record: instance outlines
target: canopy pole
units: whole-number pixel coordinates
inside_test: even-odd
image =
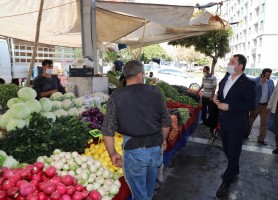
[[[39,10],[37,22],[36,29],[35,41],[33,49],[32,57],[29,70],[28,69],[28,73],[26,83],[29,88],[30,86],[30,81],[33,71],[36,55],[37,51],[38,41],[39,41],[40,29],[42,14],[43,10],[44,0],[41,0],[40,4],[40,8]]]
[[[141,61],[141,55],[142,49],[144,38],[146,27],[147,20],[145,20],[144,29],[143,30],[143,34],[141,40],[140,48],[137,59]]]

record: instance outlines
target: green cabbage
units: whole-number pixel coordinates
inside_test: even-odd
[[[76,108],[78,108],[82,107],[83,103],[83,102],[82,98],[75,98],[77,99],[73,99],[73,104],[74,104]]]
[[[6,113],[0,116],[0,126],[2,129],[6,129],[7,124],[8,124],[11,117],[11,112],[9,109]]]
[[[7,102],[8,109],[9,108],[10,108],[14,105],[18,103],[23,103],[24,101],[22,99],[18,98],[13,98],[11,99]]]
[[[71,108],[67,111],[69,116],[79,116],[79,112],[77,108]]]
[[[10,110],[11,110],[12,117],[15,119],[25,119],[31,114],[31,110],[29,109],[25,103],[19,103],[17,104],[16,104],[13,106],[12,107]]]
[[[65,99],[62,103],[63,109],[66,110],[67,110],[73,106],[73,104],[71,100],[67,99]]]
[[[9,169],[17,167],[17,165],[20,163],[14,159],[13,156],[7,156],[5,159],[3,166],[9,168]]]
[[[21,89],[18,92],[18,97],[23,100],[26,101],[31,99],[35,99],[37,95],[36,91],[33,89],[29,87],[25,87]]]
[[[75,94],[74,94],[70,92],[66,93],[65,92],[64,97],[65,99],[69,99],[71,100],[75,98],[76,98]]]
[[[31,99],[25,102],[26,106],[30,109],[28,110],[31,110],[31,112],[35,112],[39,113],[41,110],[41,105],[39,101],[35,99]]]
[[[52,107],[52,104],[50,99],[48,98],[43,97],[43,99],[42,97],[39,101],[41,105],[41,109],[43,112],[47,112],[51,111]]]
[[[22,127],[26,126],[26,122],[25,120],[17,119],[10,119],[10,122],[7,124],[6,129],[8,131],[16,130],[15,129],[16,127],[20,128],[24,128]]]
[[[63,101],[64,99],[64,97],[62,93],[60,92],[56,92],[52,94],[50,98],[52,101]]]
[[[68,116],[68,115],[67,111],[63,110],[64,109],[60,109],[55,111],[54,112],[54,113],[57,117]]]
[[[42,112],[41,115],[47,117],[45,118],[52,119],[54,123],[56,119],[56,118],[55,114],[52,112]]]
[[[52,106],[52,111],[53,111],[57,110],[62,109],[62,102],[58,101],[53,101],[51,102]]]

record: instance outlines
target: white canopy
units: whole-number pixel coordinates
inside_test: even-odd
[[[180,6],[152,4],[140,4],[120,2],[105,2],[97,1],[96,5],[97,35],[99,49],[105,43],[124,43],[134,48],[139,47],[142,41],[144,46],[190,36],[200,35],[214,28],[220,28],[219,24],[208,25],[208,20],[211,15],[210,13],[205,13],[195,19],[191,19],[194,8],[193,6]],[[46,44],[73,47],[81,47],[81,27],[80,0],[46,0],[44,4],[39,42]],[[36,24],[40,1],[36,0],[0,0],[0,35],[27,41],[34,41],[35,35]],[[142,39],[145,22],[146,24],[145,30],[145,35]]]

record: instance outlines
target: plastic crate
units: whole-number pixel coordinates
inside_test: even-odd
[[[82,67],[84,68],[72,68],[70,65],[69,70],[69,76],[72,77],[90,77],[94,76],[94,68],[90,68],[85,66]]]

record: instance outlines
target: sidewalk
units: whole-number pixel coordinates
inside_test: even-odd
[[[220,175],[223,173],[227,163],[225,156],[221,148],[221,142],[217,141],[211,145],[209,142],[209,129],[203,126],[199,126],[188,142],[185,148],[176,155],[164,173],[164,181],[159,183],[154,196],[153,200],[204,200],[217,199],[215,196],[216,191],[221,183]],[[229,196],[222,199],[233,200],[278,200],[278,156],[271,154],[272,150],[275,146],[274,137],[271,132],[268,132],[266,142],[270,145],[264,146],[257,144],[258,126],[258,120],[254,123],[253,134],[245,144],[242,153],[240,163],[240,174],[236,180],[231,186]]]

